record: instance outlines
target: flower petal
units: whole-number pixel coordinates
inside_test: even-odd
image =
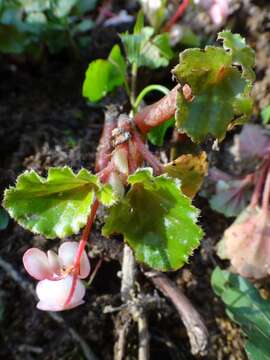
[[[76,242],[65,242],[59,247],[58,254],[61,262],[64,267],[67,268],[73,265],[79,244]],[[89,275],[90,271],[90,264],[89,260],[85,251],[83,251],[80,264],[80,273],[79,277],[81,278],[85,278]]]
[[[62,279],[57,281],[45,280],[39,282],[36,288],[36,292],[39,299],[40,300],[37,305],[38,309],[46,311],[61,311],[70,309],[80,305],[84,302],[83,298],[85,294],[85,288],[82,282],[78,279],[77,281],[74,293],[70,302],[66,307],[65,303],[69,295],[72,284],[73,277],[70,275]]]
[[[53,277],[52,276],[52,272],[49,267],[48,259],[45,253],[39,249],[37,248],[31,248],[27,250],[23,256],[23,263],[26,270],[31,276],[38,280],[42,280]]]
[[[61,273],[61,267],[59,259],[57,255],[54,251],[50,250],[48,251],[47,252],[48,262],[50,270],[56,275],[60,275]]]

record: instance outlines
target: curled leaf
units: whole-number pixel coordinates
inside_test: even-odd
[[[181,180],[181,189],[186,196],[193,198],[199,190],[203,182],[204,177],[207,173],[208,167],[207,157],[205,152],[202,152],[198,155],[186,154],[182,155],[173,161],[169,163],[164,166],[166,173],[173,178],[177,178]]]
[[[225,232],[223,238],[218,245],[218,255],[223,259],[229,259],[234,270],[239,274],[245,277],[259,279],[269,275],[270,271],[270,216],[265,217],[260,208],[250,207],[246,207],[235,221]]]

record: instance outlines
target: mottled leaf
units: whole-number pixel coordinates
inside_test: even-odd
[[[99,199],[107,205],[112,205],[116,200],[112,191],[107,187],[103,188],[97,176],[92,174],[85,169],[81,169],[76,175],[68,166],[63,168],[51,168],[49,169],[47,178],[41,177],[33,170],[25,172],[18,177],[15,187],[8,188],[5,193],[3,205],[9,213],[19,224],[35,233],[42,234],[49,238],[53,238],[57,237],[61,238],[78,233],[81,228],[86,224],[88,215],[94,200],[95,192]]]
[[[116,233],[123,234],[125,240],[132,248],[138,261],[142,262],[155,269],[163,271],[176,270],[185,264],[188,260],[194,249],[198,246],[203,234],[202,230],[196,223],[198,215],[198,210],[192,206],[189,198],[182,194],[177,180],[170,178],[165,175],[153,177],[151,169],[141,169],[128,177],[128,183],[132,186],[124,199],[120,202],[111,208],[102,233],[106,236]]]
[[[247,337],[245,345],[245,349],[250,360],[268,360],[270,357],[270,304],[269,300],[264,300],[260,295],[258,291],[251,282],[239,276],[223,270],[217,267],[214,271],[212,275],[211,281],[213,289],[217,296],[220,296],[226,307],[226,311],[229,317],[240,326]]]
[[[234,64],[232,55],[224,49],[211,46],[206,46],[205,50],[195,49],[188,49],[180,54],[180,63],[174,68],[173,72],[182,87],[177,100],[176,124],[180,131],[187,133],[195,142],[202,142],[209,134],[221,141],[225,136],[227,129],[238,123],[245,123],[251,114],[252,106],[252,101],[249,94],[251,88],[249,80],[245,79],[240,70]],[[190,96],[187,97],[184,90],[186,83],[190,88]]]
[[[193,198],[199,190],[203,182],[204,176],[206,175],[208,167],[207,157],[205,152],[202,152],[198,155],[186,154],[182,155],[173,161],[169,163],[164,166],[166,173],[170,176],[181,180],[181,189],[184,194],[189,197]]]

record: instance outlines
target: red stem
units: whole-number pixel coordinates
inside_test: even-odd
[[[179,6],[176,12],[172,18],[168,21],[164,27],[164,31],[166,32],[170,31],[172,27],[177,21],[184,13],[189,4],[189,0],[183,0],[183,1]]]
[[[142,133],[144,134],[148,132],[153,128],[160,125],[174,116],[176,109],[176,103],[178,91],[180,89],[180,85],[176,85],[170,92],[170,93],[162,98],[158,101],[151,105],[145,107],[135,115],[134,120],[135,123]]]
[[[92,206],[90,214],[89,214],[86,226],[83,231],[81,240],[75,257],[74,264],[74,273],[71,288],[69,294],[65,303],[64,306],[67,306],[70,302],[74,294],[77,282],[80,269],[80,261],[91,231],[92,226],[96,215],[97,210],[99,206],[99,201],[95,200]]]
[[[265,180],[266,172],[268,167],[266,163],[265,165],[263,165],[258,175],[258,179],[255,185],[255,187],[251,200],[250,206],[252,207],[256,207],[258,204],[262,191],[263,185]]]

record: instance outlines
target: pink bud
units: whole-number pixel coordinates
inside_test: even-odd
[[[40,300],[37,305],[38,309],[46,311],[61,311],[70,309],[78,306],[84,303],[83,298],[85,294],[85,288],[83,284],[80,280],[77,280],[75,290],[71,300],[68,305],[64,305],[69,295],[72,286],[73,278],[70,274],[68,276],[62,279],[57,281],[53,281],[45,279],[39,282],[36,288],[36,292],[39,299]]]
[[[31,276],[38,280],[42,280],[47,278],[51,278],[53,276],[53,272],[50,269],[48,259],[45,253],[42,251],[36,248],[31,248],[27,250],[23,256],[23,263],[26,270]]]
[[[79,244],[76,242],[65,242],[59,247],[58,254],[59,258],[63,267],[66,269],[74,264],[75,257],[78,249]],[[85,278],[89,275],[90,271],[90,264],[89,260],[85,251],[83,251],[83,253],[81,257],[80,266],[80,272],[79,277],[81,278]]]

